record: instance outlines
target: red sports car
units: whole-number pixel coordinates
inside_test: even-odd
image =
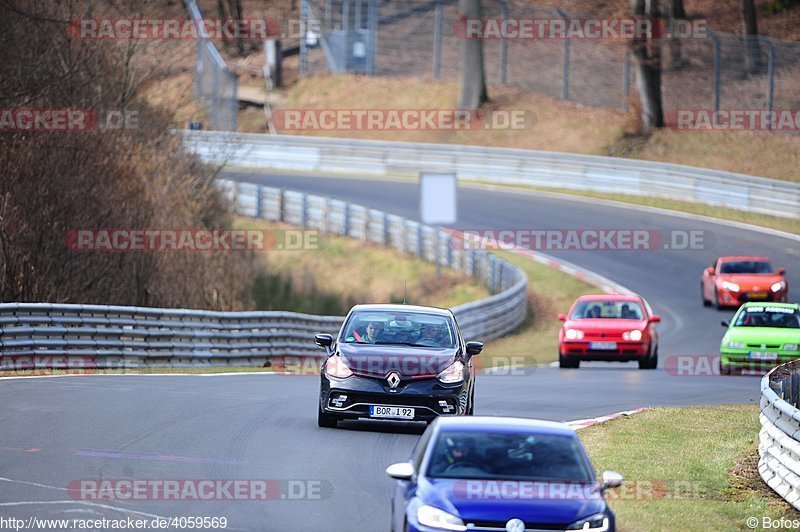
[[[603,294],[605,295],[588,295],[578,298],[568,314],[559,314],[558,319],[564,322],[559,334],[559,364],[561,368],[577,368],[582,360],[591,361],[638,361],[640,369],[656,369],[658,361],[658,334],[654,324],[661,321],[644,299],[637,295]]]
[[[744,302],[753,301],[787,302],[788,296],[788,286],[785,276],[785,270],[776,268],[769,258],[758,256],[727,256],[719,258],[709,267],[704,270],[701,280],[701,295],[704,306],[715,305],[718,309],[724,307],[737,307]]]

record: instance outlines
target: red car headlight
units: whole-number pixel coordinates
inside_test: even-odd
[[[580,330],[574,329],[567,329],[564,335],[566,340],[581,340],[584,336],[584,332]]]
[[[622,336],[624,340],[629,341],[639,341],[642,339],[643,335],[642,331],[638,330],[628,331],[624,332]]]

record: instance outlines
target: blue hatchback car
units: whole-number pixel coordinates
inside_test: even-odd
[[[605,490],[621,486],[622,475],[609,471],[599,480],[581,442],[574,430],[562,423],[518,418],[488,417],[439,417],[429,426],[418,442],[409,461],[388,466],[386,474],[397,480],[392,503],[392,531],[498,531],[517,532],[545,530],[577,530],[602,532],[615,530],[615,518],[604,497]]]

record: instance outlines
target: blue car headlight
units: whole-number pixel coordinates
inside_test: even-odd
[[[598,532],[604,532],[609,530],[610,526],[610,521],[608,516],[602,512],[582,519],[578,520],[567,527],[567,530],[578,530]]]
[[[462,520],[456,516],[438,508],[428,505],[421,505],[417,510],[417,521],[424,526],[439,530],[460,531],[466,531],[467,529]]]

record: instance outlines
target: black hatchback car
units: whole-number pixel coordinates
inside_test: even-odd
[[[475,367],[472,358],[483,350],[482,342],[464,342],[454,316],[450,310],[419,306],[387,305],[359,305],[352,307],[336,339],[331,334],[317,334],[314,341],[326,350],[327,358],[322,366],[318,416],[318,426],[335,428],[339,419],[373,419],[429,422],[441,415],[472,415],[474,406]]]

